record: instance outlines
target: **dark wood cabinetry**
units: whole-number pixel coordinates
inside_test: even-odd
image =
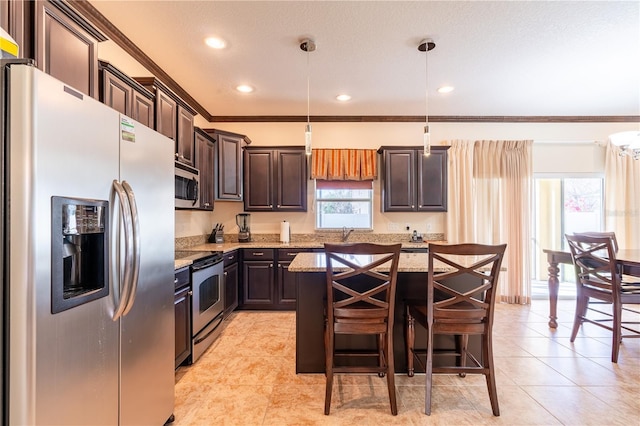
[[[250,309],[294,310],[296,306],[297,291],[296,286],[296,274],[288,272],[288,267],[293,259],[298,253],[312,251],[311,249],[243,249],[242,276],[243,287],[242,308]]]
[[[100,75],[99,73],[100,100],[107,105],[120,112],[149,127],[153,128],[154,120],[154,95],[134,80],[123,73],[108,62],[104,61],[99,61]]]
[[[37,1],[33,4],[35,8],[34,25],[34,45],[35,51],[33,56],[36,60],[37,67],[72,87],[94,98],[98,98],[98,66],[97,47],[99,42],[105,41],[106,37],[86,21],[65,2],[53,1]]]
[[[175,149],[176,160],[194,166],[194,156],[195,152],[194,141],[194,119],[196,111],[164,85],[161,81],[153,77],[136,77],[135,80],[150,91],[155,94],[155,130],[164,135],[172,139],[176,142]]]
[[[215,140],[202,130],[196,127],[194,136],[196,149],[195,166],[200,172],[200,209],[209,210],[214,210],[215,186],[215,171],[214,167],[215,159]]]
[[[175,313],[175,369],[191,355],[191,298],[190,275],[189,268],[185,267],[175,271],[175,279],[174,283],[175,287],[174,307]]]
[[[7,31],[19,47],[18,58],[28,57],[28,53],[24,51],[26,46],[25,39],[25,27],[26,5],[24,1],[8,0],[0,0],[0,26]]]
[[[274,304],[274,284],[275,280],[274,271],[274,249],[243,249],[242,275],[243,287],[242,298],[243,304],[243,308],[254,308],[263,309],[272,308]]]
[[[422,155],[422,147],[384,147],[380,148],[383,158],[383,183],[382,188],[383,212],[402,212],[423,211],[442,212],[447,211],[447,152],[448,146],[434,146],[431,150],[431,155],[427,156]]]
[[[215,193],[215,200],[234,201],[242,201],[243,197],[243,174],[242,151],[243,145],[249,142],[246,136],[238,134],[215,129],[210,129],[206,131],[213,135],[217,141],[216,163],[217,177],[217,183]]]
[[[275,147],[271,148],[257,147],[246,147],[244,155],[244,185],[245,189],[244,202],[245,211],[295,211],[302,212],[307,211],[307,158],[303,147]]]
[[[296,280],[296,274],[288,271],[288,269],[291,262],[298,253],[313,251],[309,249],[278,249],[277,275],[276,280],[276,298],[275,303],[281,308],[286,308],[295,309],[297,297]]]
[[[239,265],[238,261],[239,251],[235,250],[224,255],[224,282],[225,280],[224,288],[225,299],[224,308],[224,317],[226,317],[234,310],[238,307],[239,301]]]

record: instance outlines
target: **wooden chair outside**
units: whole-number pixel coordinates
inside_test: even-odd
[[[588,322],[613,332],[611,361],[617,363],[620,345],[623,338],[640,337],[639,321],[623,321],[623,311],[629,311],[636,314],[640,314],[637,310],[624,306],[631,304],[640,304],[640,278],[623,276],[619,272],[618,266],[616,262],[616,251],[613,241],[610,236],[566,235],[571,252],[576,272],[576,284],[577,288],[576,309],[573,328],[570,341],[574,342],[581,325]],[[611,304],[611,313],[594,304],[598,302],[602,303]],[[630,327],[635,324],[635,328]]]
[[[414,375],[414,358],[425,369],[426,377],[425,414],[431,415],[432,388],[432,374],[437,373],[458,374],[463,377],[468,373],[481,374],[485,375],[493,414],[499,416],[499,412],[492,347],[492,330],[498,279],[506,244],[498,245],[464,244],[452,245],[430,244],[426,301],[408,301],[406,307],[407,321],[406,326],[407,360],[409,377]],[[455,350],[442,351],[434,349],[434,335],[455,335],[457,342]],[[427,329],[427,351],[415,349],[415,321]],[[480,360],[468,350],[469,335],[480,335],[482,348]],[[434,366],[433,357],[442,355],[455,358],[455,365]],[[434,268],[444,267],[445,272],[436,272]],[[460,290],[461,280],[464,280],[465,290]],[[467,367],[467,360],[474,364]],[[426,354],[426,361],[422,361]]]
[[[397,415],[397,405],[394,376],[393,337],[394,311],[398,266],[401,244],[381,245],[366,243],[347,244],[325,244],[326,260],[327,303],[325,311],[325,342],[326,376],[325,415],[329,415],[330,409],[334,374],[351,373],[377,373],[381,376],[386,375],[392,415]],[[376,335],[377,351],[361,352],[338,351],[335,347],[335,335],[362,335]],[[359,357],[373,358],[377,362],[361,365],[352,361]],[[336,359],[341,359],[345,356],[348,362],[336,363]],[[377,268],[386,263],[388,267],[381,271]]]

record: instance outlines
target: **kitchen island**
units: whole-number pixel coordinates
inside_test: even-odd
[[[326,261],[324,253],[299,253],[289,265],[289,271],[296,273],[297,298],[296,313],[296,373],[324,373],[325,367],[324,344],[323,334],[324,328],[324,305],[326,298]],[[405,300],[425,300],[428,268],[428,253],[401,253],[399,262],[394,321],[394,355],[396,372],[406,372],[406,352],[404,339],[405,315]],[[375,348],[375,341],[373,336],[336,336],[336,347],[340,349],[368,349]],[[438,348],[454,349],[455,340],[449,336],[436,336],[435,345]],[[416,349],[424,349],[426,342],[426,331],[420,327],[416,327]],[[480,357],[479,339],[470,336],[470,349],[476,357]],[[455,285],[464,288],[469,282],[459,278]],[[377,269],[388,272],[388,266],[382,265]],[[436,266],[436,270],[446,270],[446,265]]]

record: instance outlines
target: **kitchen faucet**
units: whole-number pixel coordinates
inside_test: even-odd
[[[345,227],[343,227],[342,232],[342,242],[346,242],[346,241],[349,236],[354,230],[354,229],[347,230],[347,228]]]

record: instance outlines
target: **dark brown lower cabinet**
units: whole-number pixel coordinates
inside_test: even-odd
[[[224,317],[226,317],[234,310],[238,307],[239,301],[238,297],[239,295],[239,268],[238,257],[239,251],[235,250],[224,255],[224,278],[225,282],[224,287],[225,292],[224,295],[225,299],[224,308]]]
[[[272,309],[274,305],[274,249],[243,249],[242,276],[243,285],[242,306],[245,309],[249,308],[260,309]]]
[[[242,309],[295,310],[297,296],[296,275],[289,272],[288,268],[292,260],[298,253],[312,251],[311,249],[244,249],[242,268],[243,293],[242,298]]]
[[[182,364],[191,354],[191,342],[192,338],[191,327],[191,299],[192,295],[189,274],[189,268],[183,268],[175,273],[175,280],[176,289],[174,299],[175,321],[175,368]]]

